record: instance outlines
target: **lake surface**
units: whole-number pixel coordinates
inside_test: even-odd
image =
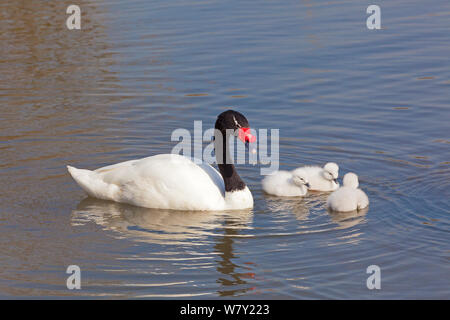
[[[175,298],[317,299],[450,298],[450,129],[450,1],[380,1],[382,30],[367,30],[367,4],[350,1],[80,1],[82,30],[67,30],[65,10],[72,1],[51,1],[1,2],[0,13],[0,297]],[[282,199],[265,195],[261,188],[260,165],[238,165],[238,171],[251,190],[256,204],[252,211],[219,213],[175,212],[133,207],[87,198],[66,171],[66,164],[91,169],[135,158],[170,152],[176,143],[171,141],[172,130],[183,128],[193,131],[194,120],[202,120],[204,129],[212,127],[217,115],[230,107],[245,114],[253,128],[280,129],[280,169],[291,169],[307,164],[339,163],[341,176],[350,170],[359,174],[361,187],[370,196],[370,209],[359,214],[333,214],[325,209],[327,194],[313,193],[304,198]],[[66,267],[77,264],[81,269],[82,290],[66,289]],[[366,267],[377,264],[381,270],[381,290],[368,290]]]

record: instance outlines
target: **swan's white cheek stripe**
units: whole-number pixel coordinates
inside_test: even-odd
[[[233,118],[235,125],[239,127],[240,129],[241,127],[241,126],[236,119],[234,115],[233,114]]]

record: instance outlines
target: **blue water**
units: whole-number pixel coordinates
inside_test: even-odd
[[[132,1],[81,1],[82,31],[69,31],[65,26],[67,0],[37,5],[39,1],[0,3],[0,236],[0,293],[1,297],[188,298],[335,298],[339,299],[448,298],[450,291],[449,201],[450,175],[450,58],[450,3],[446,1],[380,1],[382,30],[367,30],[367,4],[348,1]],[[238,165],[238,171],[251,190],[256,204],[251,212],[187,213],[153,210],[88,199],[65,171],[66,164],[93,169],[109,164],[171,151],[176,143],[171,141],[171,131],[181,127],[193,132],[194,120],[202,120],[204,129],[212,127],[217,115],[230,107],[243,113],[255,129],[280,129],[280,169],[291,169],[307,164],[339,163],[341,176],[350,170],[359,174],[361,187],[370,197],[369,211],[358,214],[334,214],[325,209],[326,194],[312,194],[305,198],[284,199],[267,196],[261,191],[260,165]],[[71,264],[81,266],[82,290],[67,290],[65,269]],[[381,270],[381,290],[368,290],[366,267],[377,264]]]

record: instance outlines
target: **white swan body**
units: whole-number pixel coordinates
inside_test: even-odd
[[[327,200],[327,207],[333,211],[342,212],[357,211],[366,208],[369,204],[369,200],[366,194],[360,189],[357,188],[359,184],[357,175],[353,173],[347,173],[344,177],[343,182],[343,186],[331,193]]]
[[[310,186],[309,190],[322,191],[333,191],[340,187],[337,181],[339,168],[337,164],[330,162],[323,167],[315,166],[306,166],[293,170],[293,174],[295,175],[298,169],[305,173]]]
[[[187,157],[175,154],[161,154],[141,159],[128,161],[100,168],[94,171],[79,169],[68,166],[68,170],[74,179],[83,190],[92,197],[150,208],[181,210],[226,210],[245,209],[253,207],[253,197],[247,186],[242,190],[226,192],[223,179],[219,172],[207,163],[197,164]]]
[[[295,177],[290,171],[276,171],[276,172],[266,177],[262,181],[262,187],[265,192],[272,195],[279,196],[285,196],[289,197],[298,196],[302,196],[306,195],[308,188],[308,181],[302,175],[300,170]]]
[[[162,154],[141,159],[128,161],[104,167],[93,171],[78,169],[68,166],[68,170],[74,179],[87,194],[93,197],[150,208],[176,210],[216,211],[249,209],[253,207],[253,198],[251,192],[236,172],[227,142],[230,137],[235,136],[248,146],[257,139],[252,134],[247,119],[240,112],[228,110],[221,113],[216,119],[214,134],[214,147],[217,163],[220,173],[208,164],[175,154]]]

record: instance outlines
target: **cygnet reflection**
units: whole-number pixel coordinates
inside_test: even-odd
[[[327,210],[326,201],[330,193],[316,192],[313,191],[309,193],[307,197],[296,197],[294,198],[280,197],[264,194],[268,209],[274,213],[294,214],[296,219],[299,221],[305,221],[309,219],[318,219],[319,216],[324,217],[328,214],[327,220],[331,223],[338,225],[338,228],[349,228],[365,221],[365,215],[368,211],[368,208],[358,211],[352,212],[334,212]],[[318,217],[316,214],[320,213]]]
[[[329,210],[328,211],[329,214],[332,222],[338,224],[340,228],[344,229],[352,227],[366,221],[365,217],[369,209],[368,207],[364,208],[364,209],[347,212],[336,212]]]

